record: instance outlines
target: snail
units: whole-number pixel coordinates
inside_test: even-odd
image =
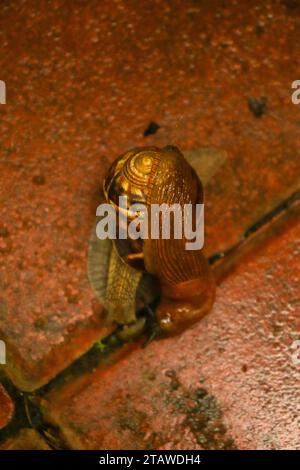
[[[96,235],[94,227],[88,258],[88,273],[90,281],[97,295],[101,300],[107,311],[107,320],[120,325],[133,325],[137,322],[136,311],[151,304],[159,299],[155,314],[160,330],[168,334],[177,334],[201,318],[211,309],[215,295],[215,284],[211,270],[202,250],[186,250],[186,237],[176,238],[173,232],[170,239],[158,238],[99,240]],[[181,204],[192,204],[192,208],[203,202],[203,189],[198,175],[176,146],[167,146],[163,148],[145,147],[131,149],[116,159],[111,166],[104,181],[103,190],[106,201],[114,207],[118,214],[129,210],[129,206],[138,203],[150,208],[153,204]],[[119,207],[120,196],[127,197],[127,207]],[[131,214],[127,214],[130,221],[135,217]]]

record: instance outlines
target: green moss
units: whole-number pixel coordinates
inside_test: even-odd
[[[104,341],[100,340],[96,342],[94,346],[96,346],[94,347],[100,351],[98,352],[106,352],[108,348],[108,345],[102,342]]]

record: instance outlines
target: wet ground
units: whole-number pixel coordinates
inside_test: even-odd
[[[0,79],[5,81],[7,90],[6,105],[0,105],[1,134],[0,147],[0,339],[6,342],[7,364],[0,369],[0,438],[3,448],[159,448],[239,448],[244,449],[299,448],[299,363],[292,359],[292,343],[300,338],[299,262],[300,106],[291,102],[291,83],[299,78],[299,52],[300,6],[297,1],[174,1],[52,1],[51,7],[38,0],[29,2],[19,1],[2,2],[0,9]],[[143,339],[117,347],[98,342],[111,333],[102,323],[102,308],[89,285],[86,267],[88,244],[104,173],[116,156],[133,146],[177,144],[183,152],[197,152],[204,147],[226,152],[226,158],[210,173],[205,192],[206,250],[219,284],[215,306],[208,316],[179,337],[154,341],[142,349]]]

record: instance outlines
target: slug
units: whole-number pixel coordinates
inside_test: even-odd
[[[88,276],[94,289],[107,311],[107,320],[118,325],[133,325],[137,320],[136,311],[159,300],[155,313],[156,319],[161,331],[167,334],[177,334],[204,316],[212,307],[215,296],[215,284],[211,270],[202,250],[186,250],[186,237],[175,238],[173,231],[170,239],[159,238],[98,240],[94,226],[88,254]],[[134,148],[126,152],[115,160],[111,166],[104,181],[103,188],[106,201],[113,205],[119,215],[131,205],[138,203],[150,208],[154,204],[178,204],[182,207],[186,204],[192,204],[193,209],[198,204],[203,202],[203,190],[201,182],[196,172],[176,146],[168,146],[163,148],[151,147]],[[125,209],[119,207],[119,196],[126,196],[128,203]],[[128,213],[128,220],[132,221],[133,215]]]

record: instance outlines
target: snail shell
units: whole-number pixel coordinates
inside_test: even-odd
[[[126,211],[127,221],[127,225],[136,217],[136,213],[130,213],[129,207],[135,204],[142,204],[146,205],[151,193],[151,183],[154,177],[157,167],[159,163],[160,155],[155,146],[142,149],[133,149],[120,156],[112,165],[104,182],[103,187],[106,200],[113,205],[117,212],[117,220],[122,220],[122,212]],[[115,246],[120,257],[129,265],[134,268],[144,270],[143,239],[132,240],[128,238],[126,239],[118,239],[114,241]],[[119,207],[119,196],[126,197],[127,207]]]
[[[155,298],[154,289],[149,295],[151,283],[147,277],[158,279],[161,291],[161,301],[156,311],[156,315],[161,328],[168,333],[176,333],[203,316],[211,307],[214,300],[215,286],[210,268],[201,250],[191,251],[185,249],[186,238],[165,240],[160,237],[159,239],[133,240],[129,238],[125,240],[102,241],[94,239],[94,243],[89,262],[89,277],[108,310],[109,319],[120,324],[127,324],[135,321],[136,302],[142,304]],[[118,212],[127,211],[128,224],[136,215],[129,212],[130,204],[141,203],[150,208],[151,204],[192,204],[203,203],[203,191],[201,183],[196,173],[176,147],[168,146],[162,149],[154,147],[135,148],[120,156],[112,165],[104,182],[104,193],[106,200],[114,206]],[[102,271],[95,281],[95,248],[96,244],[102,253],[98,263],[102,263]],[[127,208],[119,207],[119,196],[127,196]]]

